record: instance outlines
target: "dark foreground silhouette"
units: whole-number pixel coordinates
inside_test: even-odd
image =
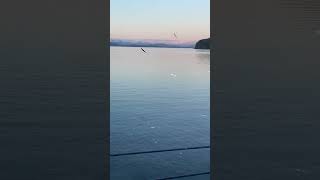
[[[195,49],[210,49],[210,38],[206,39],[203,39],[198,41],[195,46]]]

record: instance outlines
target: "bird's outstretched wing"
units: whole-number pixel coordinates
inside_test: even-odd
[[[141,49],[145,54],[146,52],[142,47]]]
[[[178,38],[175,32],[174,34],[173,34],[176,39]]]

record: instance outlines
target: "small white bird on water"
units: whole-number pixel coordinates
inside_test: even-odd
[[[171,73],[170,76],[175,77],[177,77],[177,75],[173,73]]]

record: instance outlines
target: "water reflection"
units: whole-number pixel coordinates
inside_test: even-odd
[[[210,73],[208,73],[210,66],[210,54],[209,50],[153,48],[144,48],[149,54],[142,54],[138,48],[131,48],[111,47],[111,98],[110,137],[111,153],[116,154],[147,151],[204,146],[208,146],[210,142]],[[156,169],[157,165],[151,163],[158,162],[160,167],[168,167],[148,172],[148,179],[153,179],[151,174],[169,174],[173,176],[176,174],[168,171],[182,171],[188,174],[191,169],[197,172],[205,172],[209,170],[209,153],[209,149],[200,154],[190,151],[179,154],[179,158],[176,157],[176,153],[162,153],[134,156],[130,156],[130,165],[127,164],[127,158],[119,158],[114,157],[111,161],[111,170],[113,177],[120,176],[129,172],[136,173],[143,169],[134,169],[140,163],[144,166],[149,163],[151,169]],[[178,163],[179,166],[169,167]],[[192,167],[189,165],[192,161]],[[167,163],[166,165],[159,162]],[[144,174],[147,172],[140,172]]]
[[[205,64],[210,65],[210,51],[208,50],[196,50],[195,56],[196,56],[200,63],[201,63]]]

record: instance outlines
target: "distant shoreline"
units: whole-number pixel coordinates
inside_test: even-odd
[[[210,38],[206,38],[208,39],[201,39],[194,43],[192,42],[177,43],[173,43],[169,41],[163,40],[161,41],[159,40],[155,41],[157,40],[150,41],[152,40],[146,41],[148,40],[133,40],[115,39],[111,39],[109,46],[118,47],[144,47],[163,48],[183,48],[202,49],[210,49]]]
[[[111,39],[109,44],[110,46],[129,47],[143,47],[168,48],[194,48],[195,46],[195,42],[182,42],[167,40],[138,40],[120,39]]]

